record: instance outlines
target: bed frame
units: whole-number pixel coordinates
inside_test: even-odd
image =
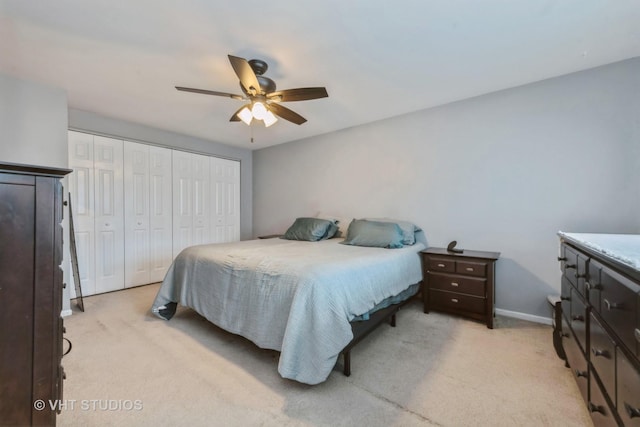
[[[385,308],[379,310],[370,315],[369,320],[351,322],[351,326],[354,337],[348,345],[342,350],[343,360],[343,372],[345,376],[351,376],[351,356],[350,352],[353,347],[384,322],[388,322],[392,328],[396,326],[396,313],[405,305],[413,299],[419,297],[420,291],[413,296],[399,303],[391,305]]]

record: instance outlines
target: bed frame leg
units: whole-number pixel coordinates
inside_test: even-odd
[[[395,327],[396,327],[396,315],[395,313],[391,315],[390,320],[390,326]]]
[[[344,361],[344,368],[343,372],[346,377],[350,376],[351,372],[351,367],[350,350],[347,351],[343,353]]]

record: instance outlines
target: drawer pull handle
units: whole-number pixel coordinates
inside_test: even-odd
[[[585,322],[584,321],[584,316],[580,315],[574,315],[573,317],[572,315],[572,320],[575,321]]]
[[[592,348],[592,352],[595,357],[603,357],[607,359],[610,359],[610,355],[608,351],[606,350],[602,350],[594,348]]]
[[[592,284],[591,282],[587,281],[585,281],[585,286],[587,290],[595,290],[599,291],[602,290],[602,285],[600,284]]]
[[[576,377],[582,377],[587,378],[588,374],[587,371],[581,371],[577,369],[576,368],[575,373]]]
[[[605,410],[603,406],[592,404],[594,403],[589,402],[588,407],[589,411],[591,412],[595,412],[600,413],[606,415],[606,414]]]
[[[466,268],[465,270],[470,272],[474,271],[474,268],[470,267],[466,267]]]
[[[610,311],[614,309],[618,309],[622,308],[622,304],[620,303],[613,303],[609,301],[606,299],[604,299],[605,304],[608,310]]]
[[[640,344],[640,329],[635,329],[634,333],[636,341],[638,341]]]
[[[445,264],[440,263],[436,265],[440,268],[444,268],[445,266]]]
[[[565,267],[565,269],[575,269],[576,267],[576,265],[574,264],[566,264]]]
[[[569,338],[570,336],[570,334],[566,332],[562,333],[561,336],[565,338]]]
[[[563,301],[571,301],[571,300],[570,296],[562,296],[559,298]]]
[[[459,301],[458,299],[454,298],[453,299],[452,297],[451,302],[456,303],[460,302]]]
[[[557,260],[561,262],[564,261],[568,260],[567,259],[566,257],[558,257]]]
[[[576,271],[575,276],[575,277],[579,279],[581,278],[585,278],[588,276],[584,273],[582,274],[578,274]]]
[[[459,285],[459,284],[455,282],[451,282],[451,286],[456,287],[460,286]]]
[[[635,408],[630,405],[626,402],[624,402],[625,409],[630,418],[639,418],[640,416],[640,408]]]

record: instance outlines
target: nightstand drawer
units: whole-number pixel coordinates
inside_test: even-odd
[[[437,290],[430,290],[430,303],[435,307],[457,310],[474,313],[483,314],[485,313],[485,306],[486,300],[480,297]]]
[[[429,272],[429,280],[430,288],[440,290],[466,294],[472,295],[480,297],[485,297],[486,293],[486,279],[474,278],[455,275],[433,273]]]
[[[455,260],[450,259],[442,258],[429,257],[428,269],[431,271],[456,272],[456,264]]]
[[[456,272],[462,274],[470,275],[474,276],[485,277],[486,275],[487,263],[464,261],[457,261],[456,266]]]

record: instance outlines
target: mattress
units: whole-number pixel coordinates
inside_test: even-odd
[[[422,279],[419,251],[426,247],[421,243],[396,249],[362,247],[339,244],[342,239],[333,239],[317,242],[295,241],[280,239],[259,239],[232,243],[196,246],[185,249],[173,262],[160,288],[152,308],[155,314],[164,318],[171,318],[171,303],[178,303],[191,308],[221,328],[248,338],[260,347],[280,351],[278,370],[281,376],[308,384],[318,384],[328,377],[341,351],[353,338],[350,321],[368,312],[386,299],[399,294]]]

